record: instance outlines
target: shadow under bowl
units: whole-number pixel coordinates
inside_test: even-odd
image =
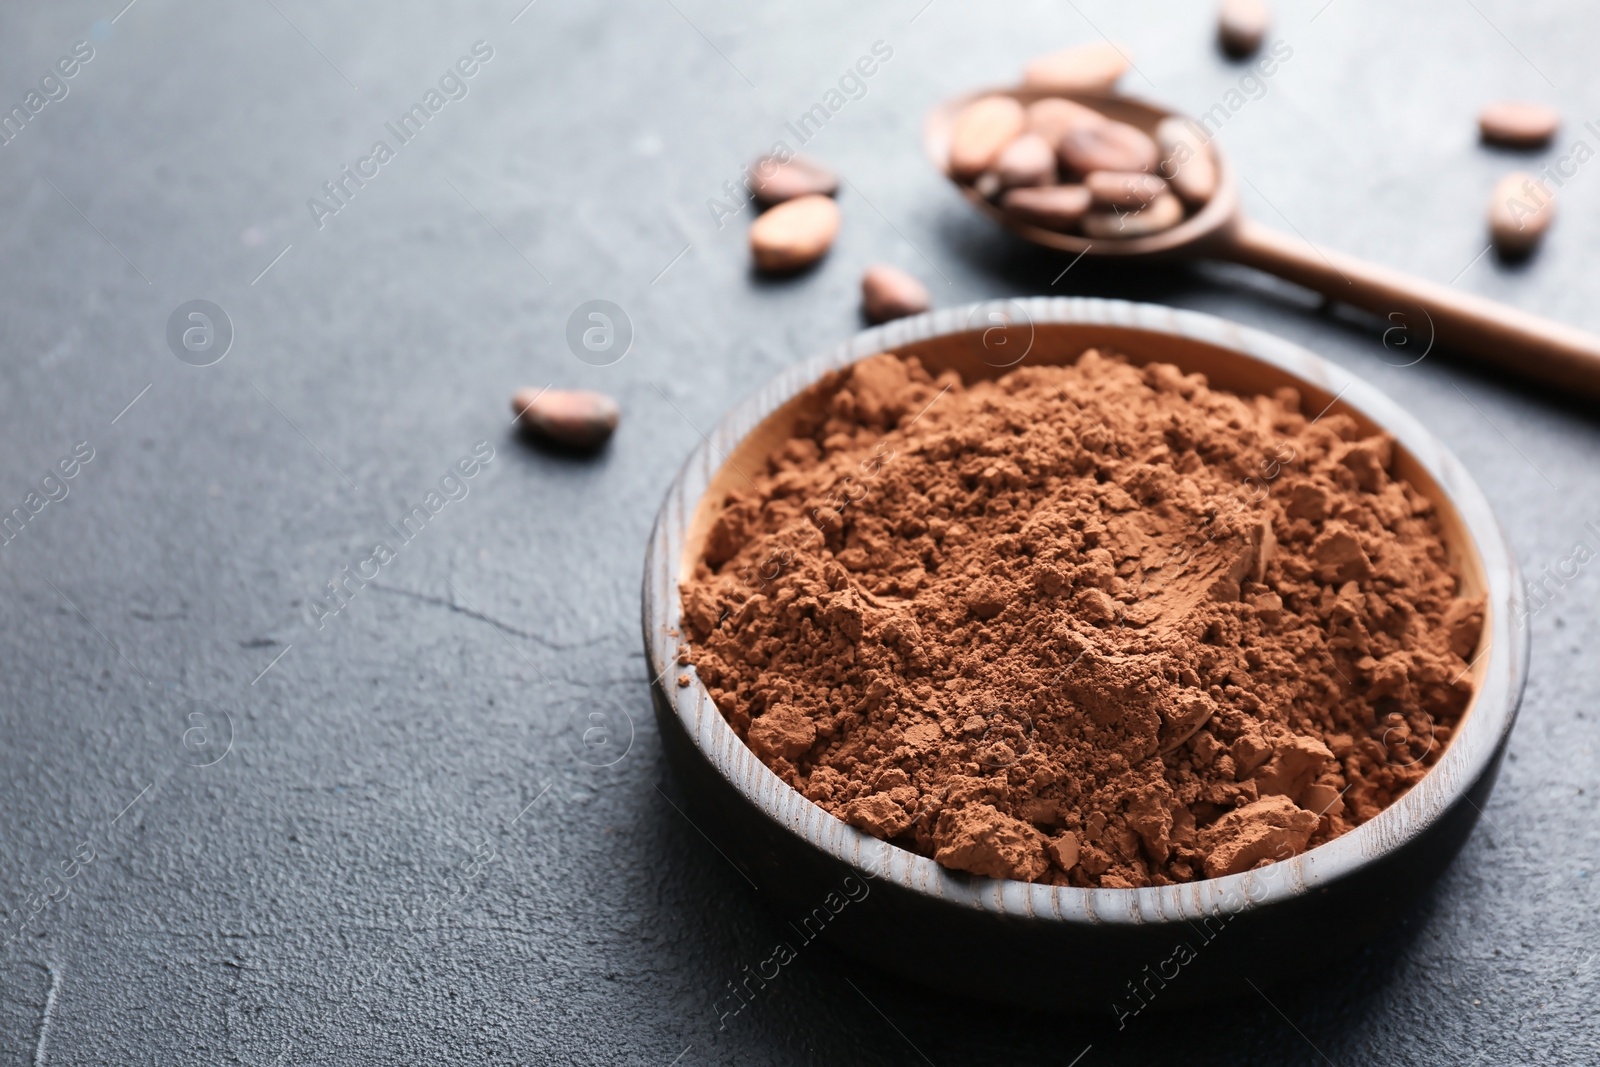
[[[1458,461],[1409,414],[1380,391],[1297,345],[1212,316],[1154,305],[1100,299],[1037,297],[940,310],[869,329],[832,351],[794,367],[729,413],[687,461],[667,493],[650,538],[643,587],[644,639],[663,744],[697,824],[790,923],[793,950],[815,937],[890,972],[958,994],[1046,1009],[1120,1013],[1219,1000],[1314,973],[1393,923],[1447,867],[1475,824],[1494,781],[1522,695],[1528,658],[1528,631],[1516,623],[1525,596],[1512,554],[1484,495]],[[1140,364],[1161,360],[1207,376],[1212,386],[1251,396],[1289,385],[1301,391],[1305,409],[1345,412],[1370,433],[1385,429],[1396,438],[1394,470],[1433,502],[1464,594],[1485,596],[1485,627],[1470,669],[1475,693],[1442,758],[1415,787],[1374,818],[1343,836],[1286,861],[1236,876],[1142,889],[1084,889],[971,876],[858,831],[803,797],[764,765],[728,725],[691,667],[680,666],[680,578],[690,572],[727,493],[789,436],[797,417],[819,402],[812,388],[825,374],[882,351],[916,355],[932,374],[955,368],[967,382],[998,376],[1019,361],[1065,365],[1091,346],[1115,351]]]

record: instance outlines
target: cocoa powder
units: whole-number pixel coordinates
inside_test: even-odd
[[[1251,870],[1335,838],[1371,818],[1417,782],[1440,756],[1472,693],[1467,669],[1482,632],[1482,602],[1460,597],[1433,503],[1393,473],[1393,442],[1340,413],[1307,417],[1294,390],[1241,398],[1161,363],[1141,368],[1091,349],[1070,367],[1034,366],[965,386],[953,372],[933,379],[914,357],[875,356],[818,384],[824,414],[803,421],[750,482],[728,496],[682,594],[690,661],[729,723],[774,772],[818,805],[861,830],[973,874],[1087,887],[1156,886]]]

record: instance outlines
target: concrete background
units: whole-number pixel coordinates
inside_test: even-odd
[[[1209,3],[816,4],[784,8],[695,0],[322,4],[300,0],[66,2],[0,11],[0,102],[11,108],[82,40],[94,52],[0,151],[0,511],[55,493],[0,554],[0,1063],[1074,1063],[1580,1063],[1598,1058],[1596,892],[1596,574],[1582,569],[1534,619],[1533,680],[1488,817],[1438,887],[1394,935],[1309,985],[1194,1016],[1142,1016],[1125,1028],[947,1000],[811,947],[723,1031],[711,1006],[787,929],[678,811],[649,710],[637,618],[643,542],[666,482],[703,429],[779,369],[854,332],[860,270],[883,259],[925,277],[941,304],[1021,293],[1105,293],[1202,309],[1291,337],[1375,382],[1417,413],[1480,478],[1531,575],[1566,558],[1600,512],[1594,407],[1476,373],[1445,354],[1383,345],[1383,323],[1326,308],[1305,293],[1235,268],[1101,268],[1022,248],[970,214],[919,154],[920,116],[943,95],[1011,78],[1034,52],[1111,35],[1137,59],[1127,90],[1203,112],[1246,76],[1214,49]],[[1279,2],[1275,32],[1294,52],[1221,130],[1251,213],[1312,239],[1600,331],[1600,162],[1579,166],[1546,247],[1522,268],[1481,255],[1487,190],[1522,158],[1478,146],[1473,118],[1481,102],[1510,95],[1557,103],[1568,123],[1538,166],[1599,140],[1593,7],[1566,1]],[[879,40],[894,54],[806,147],[847,176],[842,237],[820,270],[779,284],[750,276],[742,213],[719,229],[706,204]],[[508,425],[512,389],[549,384],[603,388],[620,398],[625,421],[605,454],[581,461],[525,446]],[[617,302],[637,334],[626,358],[603,368],[579,362],[563,340],[569,314],[591,298]],[[385,131],[480,40],[493,54],[408,144]],[[391,527],[482,440],[494,458],[407,545]],[[218,363],[219,334],[182,362],[166,342],[168,317],[194,298],[221,306],[234,338]],[[321,226],[306,202],[383,138],[395,154]],[[397,551],[339,613],[311,623],[325,583],[367,559],[380,539]],[[94,454],[68,482],[40,483],[82,441]],[[1332,929],[1281,951],[1317,955],[1341,936]]]

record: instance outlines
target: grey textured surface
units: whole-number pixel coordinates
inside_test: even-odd
[[[702,429],[778,369],[853,332],[858,273],[879,258],[923,275],[942,304],[1015,293],[1094,292],[1161,301],[1233,317],[1301,342],[1389,390],[1460,454],[1497,504],[1529,575],[1557,565],[1600,516],[1594,409],[1475,374],[1436,352],[1413,367],[1371,321],[1321,310],[1305,294],[1234,269],[1073,268],[1007,240],[971,215],[919,157],[920,115],[943,94],[1008,78],[1033,51],[1113,35],[1139,60],[1127,88],[1199,112],[1242,78],[1212,47],[1208,4],[822,5],[777,10],[703,0],[369,5],[141,0],[126,9],[74,2],[0,12],[0,98],[9,108],[81,39],[95,55],[1,152],[0,500],[9,511],[80,441],[95,455],[0,553],[0,910],[0,1063],[982,1063],[1023,1059],[1082,1063],[1583,1063],[1598,1059],[1595,787],[1595,574],[1582,568],[1534,619],[1533,678],[1500,786],[1467,850],[1402,930],[1317,983],[1200,1016],[1140,1016],[1125,1028],[948,1001],[809,946],[760,999],[720,1029],[713,1003],[786,929],[675,808],[647,698],[637,624],[642,545],[663,487]],[[1253,213],[1314,239],[1599,330],[1600,163],[1578,168],[1547,248],[1521,269],[1479,255],[1486,190],[1517,159],[1476,145],[1472,118],[1481,100],[1512,94],[1559,103],[1569,123],[1540,164],[1564,154],[1600,109],[1591,53],[1597,14],[1582,3],[1281,3],[1276,31],[1295,53],[1221,131]],[[719,230],[705,203],[880,39],[894,54],[806,147],[847,175],[842,239],[819,271],[779,284],[749,276],[742,214]],[[525,447],[507,426],[510,390],[549,382],[604,388],[622,400],[625,422],[606,453],[586,462]],[[319,230],[305,204],[482,39],[494,57]],[[320,631],[310,620],[322,584],[357,565],[480,439],[495,458]],[[628,357],[607,368],[578,362],[562,340],[569,312],[593,297],[621,303],[638,333]],[[203,369],[178,361],[164,340],[169,313],[194,297],[222,305],[236,332],[227,357]],[[595,768],[591,714],[600,714],[621,760]]]

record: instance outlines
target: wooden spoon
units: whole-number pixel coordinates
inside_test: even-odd
[[[1145,236],[1121,239],[1094,239],[1044,229],[1011,216],[966,183],[955,183],[968,200],[983,213],[1029,242],[1070,253],[1112,257],[1150,255],[1217,259],[1251,266],[1410,327],[1405,317],[1420,311],[1431,324],[1430,346],[1433,339],[1517,374],[1592,396],[1600,396],[1600,336],[1345,254],[1314,246],[1308,241],[1256,223],[1242,214],[1232,167],[1211,142],[1220,178],[1216,194],[1197,212],[1169,230]],[[969,94],[944,103],[930,113],[924,125],[924,148],[945,176],[950,132],[956,115],[970,101],[986,95],[1009,95],[1025,105],[1047,96],[1064,96],[1152,134],[1160,121],[1177,113],[1123,96],[1057,93],[1031,89],[1000,89]]]

